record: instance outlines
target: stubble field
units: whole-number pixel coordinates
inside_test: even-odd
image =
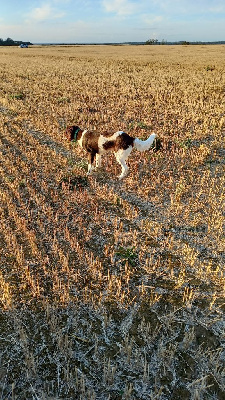
[[[225,119],[225,46],[60,46],[62,47],[0,48],[0,286],[0,399],[5,399],[156,400],[209,400],[224,399],[225,358],[224,339],[224,250],[225,246],[224,225],[225,150],[224,145]],[[113,156],[104,157],[102,169],[88,178],[86,157],[81,149],[66,142],[63,133],[68,123],[93,130],[114,132],[121,130],[145,140],[154,130],[162,140],[163,148],[159,153],[133,151],[129,160],[130,174],[122,181],[117,181],[120,169]]]

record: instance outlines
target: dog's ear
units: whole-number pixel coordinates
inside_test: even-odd
[[[68,126],[66,129],[66,130],[64,134],[67,140],[69,141],[73,140],[72,139],[73,126]]]
[[[74,139],[75,133],[78,129],[79,131],[79,127],[77,126],[68,126],[66,129],[65,134],[66,138],[70,141],[72,141]]]

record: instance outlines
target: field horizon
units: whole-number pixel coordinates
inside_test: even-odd
[[[0,247],[0,399],[5,400],[13,399],[116,400],[220,400],[224,399],[225,358],[224,335],[225,244],[224,225],[225,150],[224,146],[225,120],[225,45],[206,46],[126,46],[35,46],[28,49],[0,47]],[[163,146],[160,152],[147,151],[143,153],[133,150],[128,160],[129,174],[123,181],[117,181],[120,169],[113,155],[103,156],[103,167],[87,177],[87,155],[75,144],[67,143],[64,136],[66,126],[74,124],[87,129],[114,133],[120,129],[144,141],[153,131],[159,135]]]

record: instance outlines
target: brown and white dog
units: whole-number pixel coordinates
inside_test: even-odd
[[[81,129],[77,126],[68,126],[65,133],[67,139],[70,141],[78,142],[81,147],[88,152],[88,174],[91,174],[95,157],[96,155],[96,167],[101,167],[101,155],[109,151],[113,151],[115,155],[116,159],[120,164],[122,168],[122,172],[118,179],[124,178],[128,172],[128,168],[126,161],[131,152],[133,148],[135,148],[140,151],[148,150],[156,141],[154,151],[156,151],[161,147],[160,142],[156,140],[157,136],[154,132],[147,140],[143,141],[137,138],[134,138],[122,131],[118,131],[112,135],[95,132]]]

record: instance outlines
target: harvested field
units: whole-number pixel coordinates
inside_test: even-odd
[[[0,399],[5,400],[51,399],[80,400],[209,400],[224,399],[225,357],[224,280],[225,248],[224,222],[225,154],[224,142],[225,124],[225,46],[200,46],[69,46],[33,47],[28,49],[0,48],[0,286]],[[144,153],[133,151],[129,159],[129,174],[122,182],[117,179],[120,169],[113,156],[103,157],[103,166],[90,177],[86,176],[87,166],[86,155],[74,144],[67,143],[63,135],[65,127],[70,124],[103,132],[123,131],[145,140],[154,130],[162,140],[163,150],[155,153],[151,150]]]

